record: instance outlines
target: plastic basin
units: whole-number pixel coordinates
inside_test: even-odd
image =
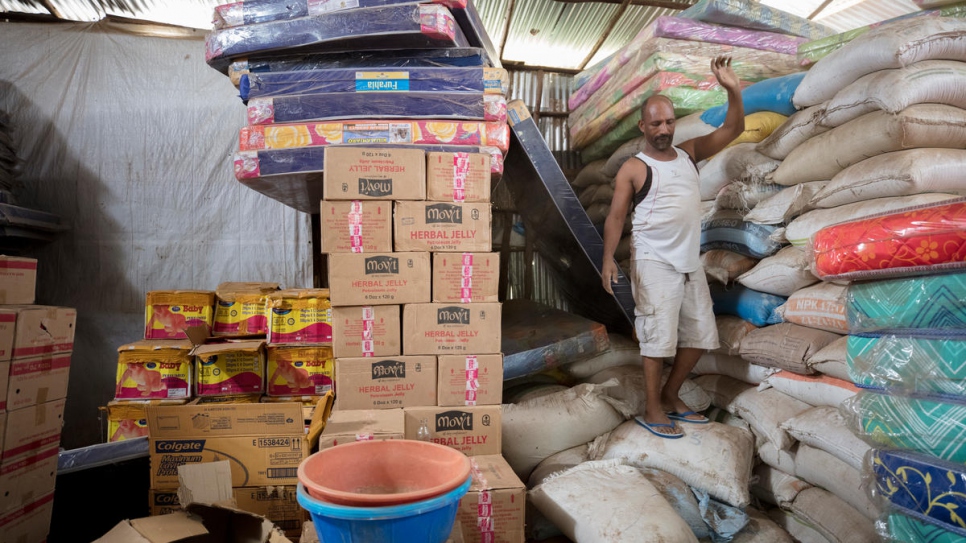
[[[310,497],[302,483],[297,486],[297,501],[309,513],[320,541],[326,543],[409,543],[416,541],[423,543],[444,543],[452,531],[461,498],[468,492],[472,480],[468,476],[462,484],[440,496],[412,503],[383,507],[352,507],[333,504]]]
[[[306,458],[298,467],[298,478],[311,497],[333,504],[358,507],[388,506],[415,502],[443,494],[459,486],[470,474],[470,461],[463,453],[438,444],[412,440],[386,440],[348,443],[323,450]]]

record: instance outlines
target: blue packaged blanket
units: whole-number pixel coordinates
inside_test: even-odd
[[[966,534],[966,522],[960,512],[966,510],[966,466],[936,459],[920,454],[898,450],[872,450],[868,459],[868,467],[874,476],[873,494],[890,507],[906,515],[936,524],[946,531],[953,530],[961,534]],[[929,524],[919,522],[919,526],[900,522],[915,533],[936,532],[928,529]],[[932,541],[919,539],[905,539],[902,541]]]
[[[850,284],[846,297],[846,311],[851,333],[857,333],[907,329],[966,330],[966,272],[946,274],[893,279]]]

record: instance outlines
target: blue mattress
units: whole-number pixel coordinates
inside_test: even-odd
[[[456,93],[415,92],[411,93],[334,93],[256,98],[248,102],[248,120],[250,125],[338,119],[367,118],[437,119],[506,122],[506,100],[501,96],[472,93]]]
[[[287,55],[320,52],[332,52],[459,47],[469,47],[469,43],[448,9],[438,5],[404,4],[391,6],[347,10],[302,18],[230,28],[210,33],[206,39],[206,63],[225,74],[233,59],[272,52],[282,52]]]
[[[874,493],[891,507],[908,516],[935,524],[946,530],[952,530],[961,536],[966,535],[966,522],[960,512],[966,510],[966,466],[940,460],[920,454],[898,450],[873,450],[869,458],[869,466],[874,476]]]
[[[966,272],[864,282],[851,284],[847,291],[846,311],[850,329],[853,334],[868,332],[908,329],[959,330],[966,329],[966,278]]]
[[[351,68],[243,74],[240,79],[239,90],[242,100],[258,97],[270,97],[303,94],[374,92],[461,92],[481,94],[506,94],[508,85],[507,71],[501,69],[477,67],[414,67],[398,70],[362,70]]]

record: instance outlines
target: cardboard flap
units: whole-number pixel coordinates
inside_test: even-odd
[[[203,346],[210,336],[210,332],[207,326],[195,326],[187,327],[184,331],[189,341],[192,346],[193,350]]]
[[[190,351],[193,345],[191,341],[187,340],[138,340],[118,347],[118,352],[131,351],[152,351],[173,350]]]
[[[120,522],[106,534],[92,543],[150,543],[150,541],[143,536],[134,528],[133,528],[128,520],[125,520]]]
[[[179,485],[178,496],[180,504],[191,504],[196,503],[212,505],[217,503],[234,505],[230,465],[228,460],[209,463],[185,464],[178,467]]]
[[[196,345],[190,354],[194,356],[205,357],[214,354],[228,352],[247,351],[254,352],[263,348],[266,343],[264,340],[246,340],[227,343],[204,344]],[[202,329],[205,327],[197,327]]]
[[[140,518],[131,521],[131,526],[146,539],[152,543],[172,543],[195,537],[207,535],[208,531],[202,523],[183,512],[177,512],[166,515]]]
[[[210,532],[212,543],[266,543],[271,540],[280,543],[291,543],[275,526],[272,522],[259,515],[217,505],[207,505],[196,503],[186,506],[189,512],[201,518],[204,525]]]
[[[334,401],[334,394],[330,389],[319,401],[313,413],[312,419],[310,423],[307,438],[310,449],[314,449],[318,442],[319,437],[324,430],[331,414]]]
[[[218,299],[229,302],[233,302],[235,297],[239,295],[266,295],[278,290],[281,286],[277,283],[247,282],[226,282],[218,285],[215,292]]]

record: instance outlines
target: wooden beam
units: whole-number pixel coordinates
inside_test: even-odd
[[[40,0],[41,6],[45,8],[50,14],[59,19],[64,19],[63,15],[55,8],[53,6],[49,1],[45,0]]]
[[[631,0],[629,5],[652,7],[677,10],[684,10],[690,8],[695,2],[678,2],[667,0]],[[621,4],[624,0],[554,0],[554,1],[570,3],[606,3]]]
[[[833,0],[825,0],[806,18],[809,20],[813,20],[817,16],[830,5]]]
[[[623,0],[608,22],[606,29],[599,37],[595,44],[590,51],[579,65],[579,69],[583,70],[589,62],[596,54],[600,48],[612,32],[616,25],[624,14],[629,6],[632,0]]]
[[[509,0],[503,28],[503,35],[502,35],[498,53],[502,64],[503,61],[504,52],[507,41],[516,4],[515,0]]]
[[[525,64],[519,61],[502,61],[505,69],[513,71],[541,71],[564,74],[574,75],[580,72],[580,70],[557,67],[530,65]]]

